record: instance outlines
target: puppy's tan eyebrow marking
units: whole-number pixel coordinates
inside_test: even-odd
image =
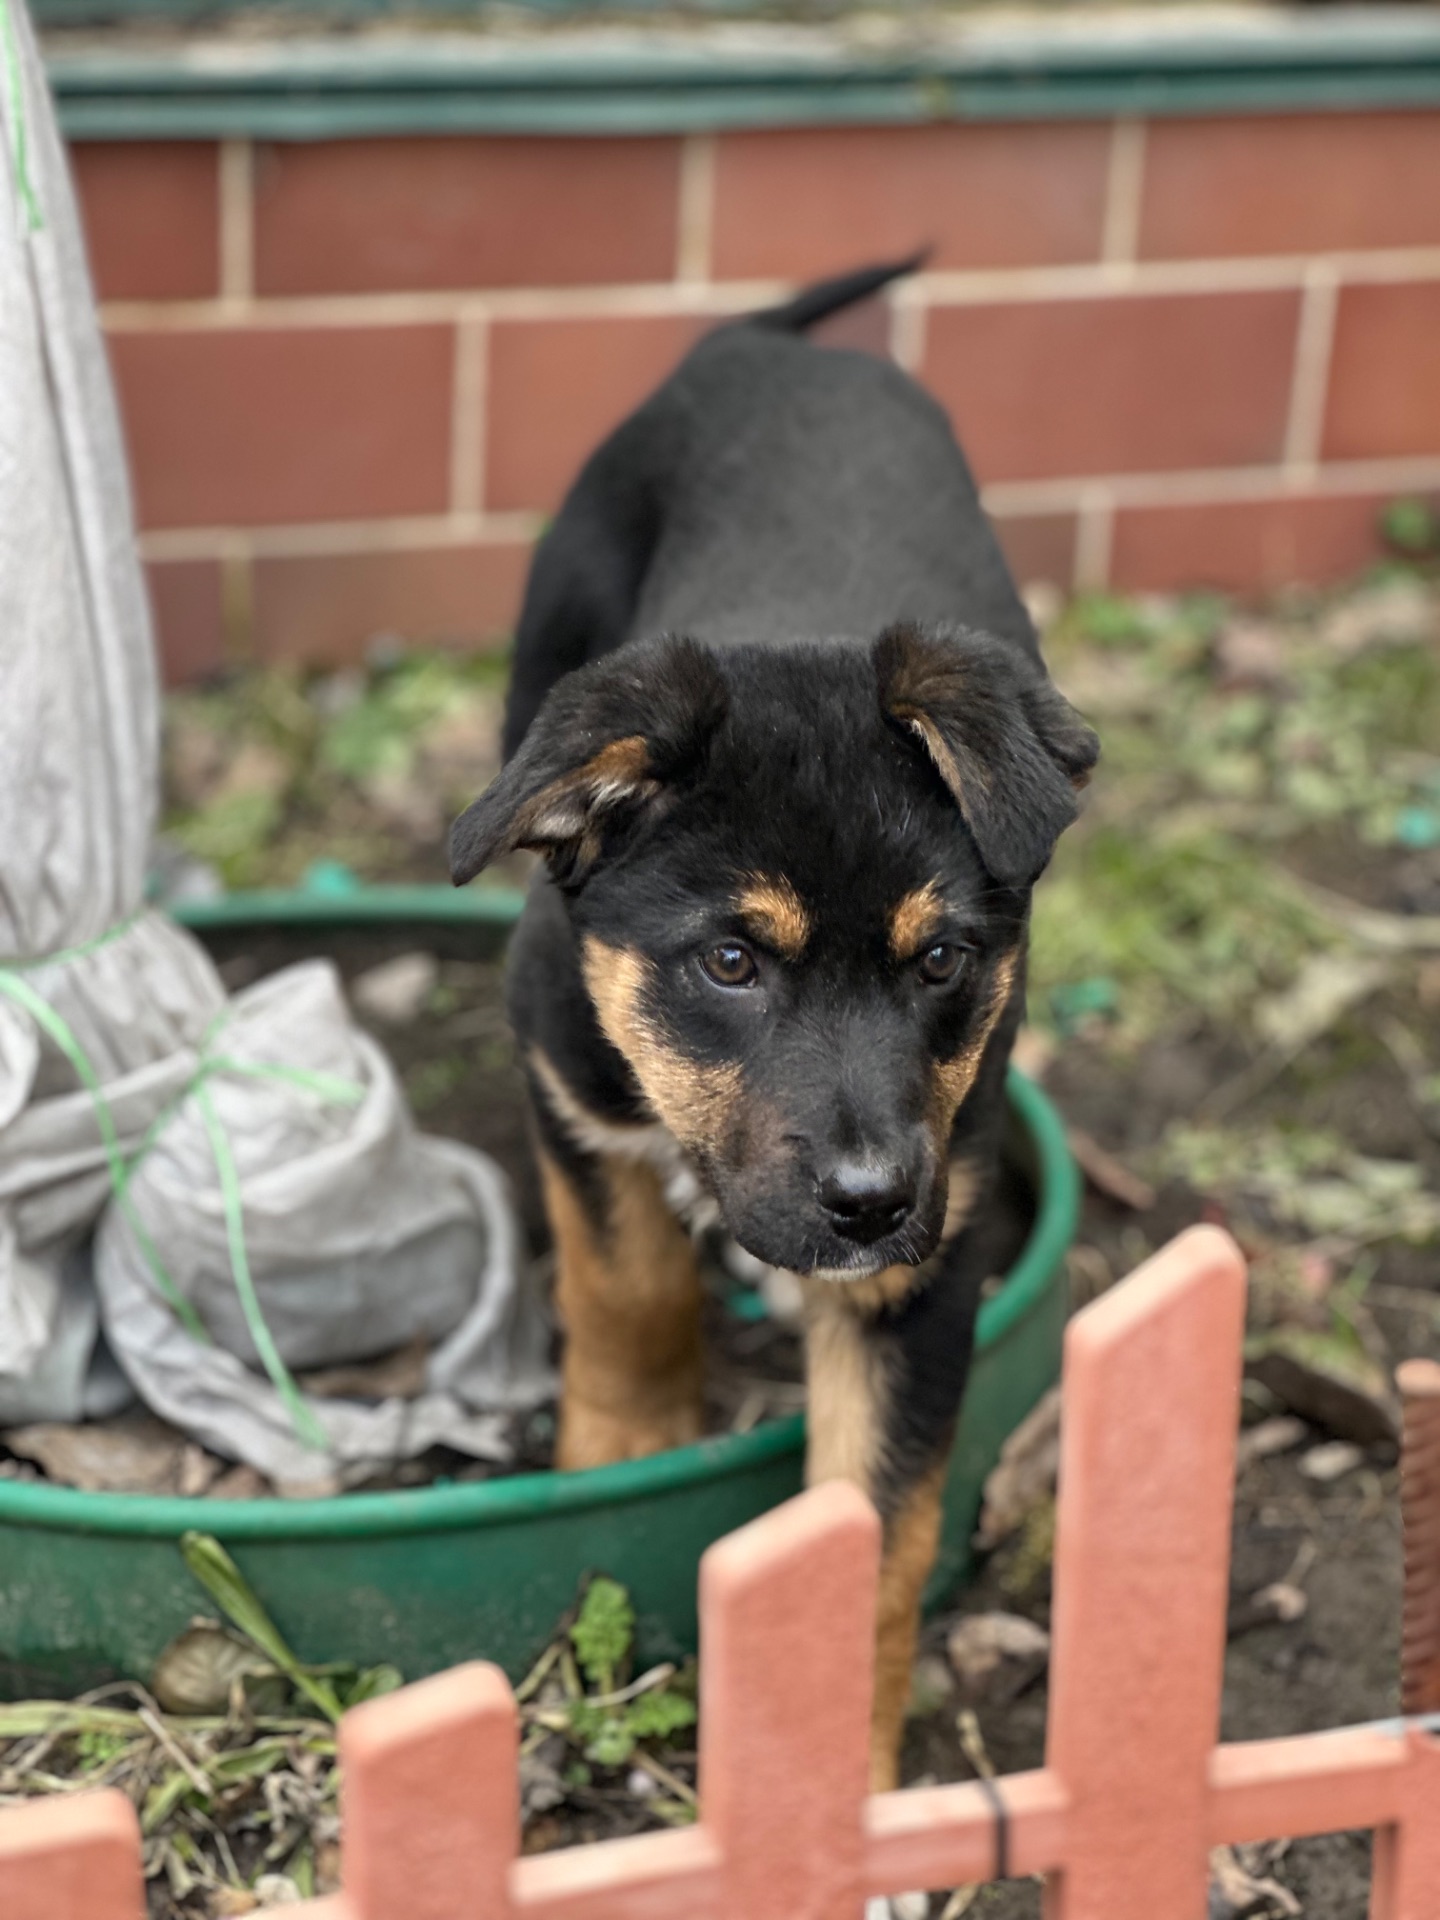
[[[944,901],[938,884],[933,879],[903,896],[890,913],[889,934],[891,950],[897,960],[907,960],[921,952],[943,925]]]
[[[754,874],[748,876],[736,900],[738,912],[758,938],[786,958],[797,959],[803,951],[812,931],[810,916],[790,882],[782,876]]]

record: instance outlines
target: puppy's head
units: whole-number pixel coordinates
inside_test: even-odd
[[[869,645],[844,641],[709,650],[682,638],[645,642],[570,675],[552,691],[514,760],[454,826],[451,867],[458,884],[517,846],[540,850],[566,894],[598,1020],[656,1114],[699,1162],[734,1237],[763,1262],[840,1278],[924,1259],[936,1244],[946,1212],[947,1141],[993,1036],[1018,1005],[1030,888],[1076,809],[1075,795],[1098,755],[1096,738],[1055,690],[1035,655],[966,629],[902,626]]]

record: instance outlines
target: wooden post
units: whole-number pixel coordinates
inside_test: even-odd
[[[719,1912],[733,1920],[858,1920],[863,1904],[862,1818],[866,1798],[880,1526],[874,1510],[855,1487],[836,1481],[816,1488],[711,1547],[701,1566],[702,1688],[700,1779],[702,1823],[713,1834],[721,1854]]]
[[[1401,1702],[1404,1713],[1416,1716],[1440,1711],[1440,1363],[1416,1357],[1401,1364],[1395,1375],[1403,1406],[1403,1440],[1401,1464],[1401,1497],[1404,1561],[1401,1674]]]
[[[1182,1236],[1075,1320],[1067,1334],[1048,1754],[1069,1798],[1066,1867],[1048,1893],[1050,1920],[1202,1920],[1206,1912],[1210,1757],[1217,1735],[1227,1599],[1230,1527],[1245,1299],[1245,1267],[1234,1241],[1214,1228],[1196,1228]]]
[[[517,1715],[511,1688],[499,1669],[475,1662],[358,1707],[345,1716],[340,1732],[343,1791],[342,1877],[345,1900],[357,1920],[509,1920],[509,1876],[519,1842]]]
[[[1400,1788],[1400,1820],[1375,1832],[1370,1910],[1371,1920],[1440,1920],[1440,1742],[1414,1730],[1407,1735],[1407,1761]]]
[[[117,1791],[104,1791],[73,1798],[38,1799],[0,1815],[0,1915],[5,1920],[143,1920],[145,1906],[138,1822],[130,1802]]]

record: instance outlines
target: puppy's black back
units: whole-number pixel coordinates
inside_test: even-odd
[[[537,553],[519,629],[505,746],[513,754],[550,686],[566,673],[632,639],[662,632],[684,633],[712,644],[848,635],[868,639],[897,620],[960,621],[1033,649],[1034,634],[979,504],[973,479],[942,411],[897,367],[867,355],[818,347],[762,319],[718,329],[697,345],[671,378],[592,455]]]

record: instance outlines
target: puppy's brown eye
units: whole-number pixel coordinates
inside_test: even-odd
[[[741,988],[753,985],[758,977],[755,961],[747,948],[737,943],[725,943],[710,950],[701,957],[701,968],[715,984],[729,988]]]
[[[918,968],[921,980],[926,984],[939,985],[948,983],[958,974],[965,957],[963,948],[947,943],[937,943],[920,957]]]

